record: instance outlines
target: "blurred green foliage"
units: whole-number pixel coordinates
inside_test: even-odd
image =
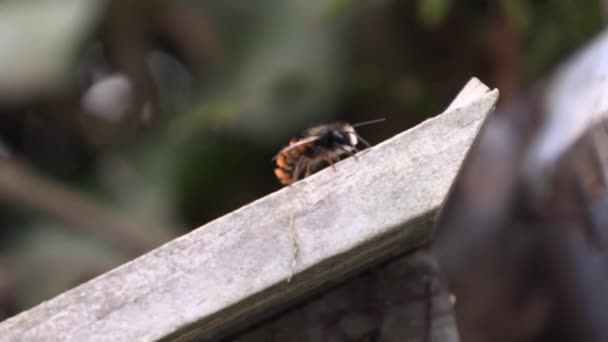
[[[533,77],[537,77],[546,73],[553,67],[558,60],[590,38],[602,26],[598,1],[588,0],[577,1],[571,0],[553,0],[544,2],[543,6],[534,6],[522,1],[521,12],[525,13],[522,20],[525,28],[522,52],[522,59],[525,71]]]
[[[375,144],[441,111],[470,77],[476,76],[508,97],[542,75],[602,27],[598,1],[582,0],[507,1],[451,0],[288,1],[266,0],[252,2],[232,0],[180,1],[91,1],[84,4],[63,0],[41,3],[29,1],[11,2],[11,12],[0,11],[0,37],[0,73],[11,72],[13,83],[0,80],[0,137],[15,159],[26,163],[34,176],[66,188],[79,200],[96,203],[104,212],[123,215],[139,229],[142,236],[162,233],[167,239],[187,231],[279,188],[272,171],[272,157],[290,138],[312,123],[339,120],[353,122],[386,117],[387,123],[362,128],[360,134]],[[77,215],[72,208],[53,205],[51,211],[39,202],[2,191],[2,241],[0,255],[0,314],[7,316],[58,293],[141,252],[134,247],[132,252],[117,247],[101,226],[97,235],[65,220],[66,214]],[[32,188],[30,196],[54,203],[53,194]],[[27,33],[34,29],[45,44],[35,43]],[[95,227],[95,217],[75,218]]]
[[[453,1],[449,0],[418,0],[418,13],[420,20],[422,24],[429,28],[437,28],[448,14]]]
[[[0,3],[0,75],[0,92],[3,102],[13,102],[26,97],[55,92],[56,87],[64,85],[65,77],[69,69],[73,67],[76,51],[102,12],[102,1],[61,0],[56,2],[16,1],[6,1]]]

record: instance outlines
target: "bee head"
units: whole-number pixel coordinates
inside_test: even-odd
[[[358,141],[357,136],[353,128],[349,125],[346,125],[343,127],[332,129],[325,134],[325,140],[327,145],[355,146],[357,145]]]
[[[343,150],[355,150],[354,147],[361,143],[367,147],[369,147],[369,143],[365,140],[355,131],[355,127],[371,124],[383,121],[385,119],[378,119],[369,121],[357,123],[352,125],[347,123],[339,122],[327,125],[321,125],[311,128],[304,132],[303,137],[316,137],[319,144],[327,148],[332,148],[339,147]]]

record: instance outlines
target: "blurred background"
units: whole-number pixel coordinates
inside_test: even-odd
[[[338,120],[354,122],[386,117],[387,122],[362,128],[359,133],[374,145],[442,111],[472,75],[501,90],[501,102],[510,99],[532,81],[545,76],[557,63],[600,30],[608,17],[608,6],[600,0],[471,0],[261,1],[214,0],[193,1],[67,0],[43,1],[0,1],[0,263],[0,319],[4,319],[87,280],[169,240],[280,188],[273,174],[272,156],[293,136],[309,125]]]

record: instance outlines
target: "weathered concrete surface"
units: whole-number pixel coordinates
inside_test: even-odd
[[[267,314],[369,265],[419,245],[427,239],[431,224],[446,195],[453,180],[483,121],[492,110],[498,97],[498,90],[491,90],[473,78],[446,112],[388,140],[338,164],[335,170],[329,168],[239,209],[144,255],[0,324],[0,341],[140,341],[212,339],[245,324],[250,324]]]

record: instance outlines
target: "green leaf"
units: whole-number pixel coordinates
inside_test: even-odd
[[[446,16],[450,9],[451,5],[451,0],[418,0],[418,16],[422,23],[424,25],[428,28],[434,28],[438,27]]]

